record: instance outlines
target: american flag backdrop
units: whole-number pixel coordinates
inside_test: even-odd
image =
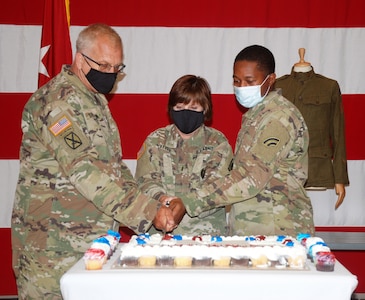
[[[298,48],[306,48],[305,60],[311,63],[316,73],[338,80],[342,92],[346,123],[346,136],[350,182],[344,204],[335,212],[333,208],[336,198],[333,190],[311,194],[315,206],[320,202],[315,214],[316,225],[321,226],[365,226],[365,193],[363,182],[365,174],[365,141],[363,112],[365,108],[365,5],[363,0],[339,1],[303,1],[300,5],[291,1],[274,1],[266,0],[254,2],[240,0],[216,1],[143,1],[139,0],[119,1],[104,0],[102,5],[84,0],[70,0],[70,35],[73,53],[76,38],[81,29],[92,22],[105,22],[114,27],[122,37],[124,45],[126,76],[117,86],[111,97],[110,106],[120,129],[124,158],[133,170],[136,154],[148,133],[169,122],[166,109],[167,95],[174,81],[183,74],[191,73],[205,77],[210,83],[213,94],[214,113],[211,125],[223,131],[234,146],[243,111],[238,106],[232,93],[232,66],[235,55],[244,47],[251,44],[260,44],[266,46],[274,53],[276,60],[276,73],[278,77],[290,73],[293,64],[299,61]],[[1,35],[0,54],[0,99],[2,107],[0,114],[0,134],[2,142],[0,149],[1,227],[8,227],[17,171],[18,156],[21,137],[20,124],[22,108],[29,97],[37,88],[41,37],[44,7],[44,0],[34,1],[17,0],[4,3],[0,12],[0,31]],[[61,33],[54,33],[54,40],[61,39]]]
[[[136,154],[148,133],[169,122],[166,109],[167,95],[174,81],[183,74],[192,73],[206,78],[210,83],[213,94],[214,113],[211,125],[223,131],[234,146],[243,111],[238,106],[232,94],[232,66],[235,55],[244,47],[251,44],[260,44],[266,46],[274,53],[277,65],[276,70],[277,77],[290,73],[293,64],[299,61],[298,48],[306,48],[305,60],[311,63],[316,72],[338,81],[342,90],[346,122],[346,135],[350,182],[344,204],[336,211],[332,210],[337,197],[332,190],[311,194],[316,209],[315,214],[316,226],[365,226],[364,204],[365,194],[363,182],[365,171],[365,141],[363,112],[365,108],[365,4],[364,0],[308,1],[294,4],[290,1],[274,1],[266,0],[254,2],[240,0],[216,1],[144,1],[138,0],[120,1],[104,0],[102,4],[83,0],[70,0],[70,37],[73,49],[78,34],[83,27],[94,22],[105,22],[114,27],[122,37],[124,44],[126,76],[117,86],[111,97],[110,107],[120,128],[124,157],[133,171]],[[21,138],[20,123],[22,109],[29,96],[37,89],[41,35],[45,0],[34,1],[16,0],[3,3],[0,13],[0,31],[1,35],[0,54],[0,99],[2,108],[0,112],[0,135],[2,143],[0,149],[1,227],[10,227],[10,215],[17,172],[19,147]],[[52,37],[57,40],[63,37],[55,30]]]
[[[90,23],[103,22],[113,26],[123,39],[127,75],[117,86],[111,97],[110,107],[120,129],[124,158],[133,172],[137,152],[149,132],[168,123],[167,108],[167,94],[176,79],[185,74],[195,74],[206,78],[210,83],[213,94],[213,120],[210,125],[222,131],[234,146],[237,133],[240,127],[242,111],[234,99],[232,85],[232,73],[233,59],[240,50],[251,44],[260,44],[270,48],[276,59],[276,73],[278,77],[290,73],[293,64],[299,61],[298,48],[306,48],[305,60],[311,63],[315,72],[338,81],[343,95],[346,126],[346,140],[350,183],[344,203],[336,212],[334,208],[337,197],[333,190],[310,193],[314,208],[316,226],[365,226],[365,117],[365,6],[365,0],[309,0],[305,1],[275,0],[248,1],[244,0],[188,0],[182,1],[106,0],[100,1],[70,0],[70,36],[73,53],[75,52],[75,41],[80,30]],[[43,17],[45,0],[15,0],[2,2],[0,13],[0,167],[0,229],[8,229],[18,170],[19,149],[21,137],[20,123],[23,106],[38,86],[38,77]],[[53,37],[56,41],[62,39],[62,34],[54,32]]]

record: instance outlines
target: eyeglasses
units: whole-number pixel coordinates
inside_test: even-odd
[[[107,72],[111,69],[113,68],[114,72],[116,73],[118,72],[123,73],[123,71],[126,66],[126,65],[122,63],[122,64],[114,66],[111,65],[107,63],[105,64],[99,63],[86,55],[82,53],[81,54],[85,59],[85,60],[90,67],[92,68],[92,67],[86,59],[87,59],[98,65],[98,70],[102,72]]]

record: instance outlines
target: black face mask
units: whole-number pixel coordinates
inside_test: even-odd
[[[89,72],[85,75],[87,79],[93,87],[100,93],[104,94],[108,94],[112,89],[115,83],[117,77],[117,73],[107,73],[101,72],[95,69],[91,68]]]
[[[180,131],[186,134],[192,133],[194,131],[202,125],[204,121],[204,115],[203,111],[199,112],[187,109],[183,109],[185,110],[180,110],[178,111],[172,110],[171,114],[172,114],[173,121]]]

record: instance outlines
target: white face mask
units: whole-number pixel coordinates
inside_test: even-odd
[[[234,93],[238,102],[243,106],[247,108],[250,108],[254,106],[263,100],[269,92],[270,86],[268,88],[264,96],[261,96],[261,87],[266,81],[270,74],[264,79],[264,80],[261,85],[250,86],[238,87],[234,86]]]

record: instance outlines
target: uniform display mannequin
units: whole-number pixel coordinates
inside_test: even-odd
[[[282,76],[276,80],[275,88],[281,88],[283,96],[295,104],[301,112],[307,124],[310,138],[309,145],[309,159],[308,178],[305,188],[309,190],[322,190],[335,188],[336,193],[338,197],[335,207],[336,210],[342,203],[345,197],[345,186],[349,184],[347,165],[345,141],[344,116],[341,93],[337,81],[315,73],[311,64],[304,60],[305,49],[300,47],[299,51],[300,61],[293,66],[291,74]]]

